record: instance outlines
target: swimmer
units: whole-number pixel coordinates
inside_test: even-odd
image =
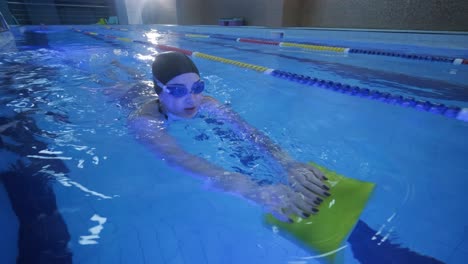
[[[288,216],[293,214],[303,217],[307,217],[318,212],[317,208],[324,199],[330,195],[325,176],[316,168],[310,165],[296,161],[262,132],[248,124],[235,112],[212,97],[203,95],[205,84],[201,78],[198,69],[191,59],[182,53],[170,51],[157,54],[152,65],[154,88],[158,98],[142,105],[130,118],[129,125],[139,139],[155,153],[170,164],[194,175],[206,179],[212,183],[215,188],[243,197],[256,203],[263,207],[282,221],[293,222]],[[188,153],[177,144],[176,140],[167,133],[167,126],[176,120],[193,118],[200,113],[206,114],[231,125],[239,136],[246,139],[270,156],[287,172],[287,184],[281,184],[259,185],[248,176],[237,172],[227,171],[219,166],[195,155]]]

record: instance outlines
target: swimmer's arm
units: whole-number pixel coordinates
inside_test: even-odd
[[[211,182],[213,186],[224,191],[240,195],[247,198],[251,195],[258,186],[250,178],[245,175],[233,172],[229,172],[220,167],[213,164],[202,158],[187,152],[178,145],[175,139],[168,134],[158,121],[150,117],[143,116],[129,119],[129,125],[139,141],[145,144],[154,153],[172,166],[178,168],[195,176],[207,179]]]
[[[232,172],[228,172],[221,168],[216,166],[201,158],[186,152],[177,145],[174,138],[167,134],[155,120],[147,117],[138,117],[130,120],[130,126],[136,134],[139,141],[141,141],[157,154],[161,156],[169,163],[188,172],[208,179],[211,186],[222,191],[239,196],[256,203],[275,215],[279,220],[293,222],[288,216],[292,213],[305,217],[314,212],[312,208],[313,206],[313,200],[317,197],[313,194],[302,196],[295,192],[290,188],[282,184],[261,186],[256,183],[249,177],[243,174]]]
[[[142,73],[138,71],[133,68],[127,66],[120,63],[120,61],[116,60],[112,60],[111,64],[122,70],[130,76],[134,80],[141,80],[141,78],[143,75]]]
[[[171,165],[175,166],[196,174],[211,177],[224,173],[224,170],[212,164],[201,158],[191,154],[185,151],[179,146],[174,138],[166,133],[165,129],[156,121],[147,117],[137,117],[139,118],[134,118],[130,121],[130,125],[138,140],[142,142],[155,153]]]

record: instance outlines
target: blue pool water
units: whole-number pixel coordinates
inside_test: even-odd
[[[150,84],[152,55],[158,51],[154,47],[78,33],[67,27],[32,28],[14,28],[19,50],[0,53],[0,97],[1,173],[15,171],[17,175],[43,177],[56,197],[57,224],[54,234],[66,240],[69,234],[68,246],[76,263],[317,263],[322,258],[264,223],[262,208],[240,198],[212,190],[202,181],[172,168],[134,139],[127,129],[126,119],[137,105],[154,98]],[[464,263],[468,256],[466,192],[467,187],[468,123],[443,116],[351,96],[276,78],[247,69],[195,57],[195,61],[207,86],[206,93],[229,105],[251,124],[263,131],[295,158],[303,162],[312,161],[349,177],[376,183],[376,189],[341,253],[346,263]],[[137,40],[144,40],[239,61],[434,102],[468,108],[468,66],[379,56],[317,52],[302,49],[250,44],[217,39],[185,38],[168,32],[221,32],[216,28],[134,26],[127,32],[88,26],[80,29]],[[229,133],[229,129],[198,117],[193,122],[181,121],[171,126],[171,132],[187,150],[232,170],[240,171],[270,182],[282,181],[284,177],[269,160]],[[18,251],[16,245],[18,224],[4,186],[0,184],[1,225],[5,227],[5,235],[0,238],[2,263],[13,263]],[[447,46],[424,43],[405,43],[404,38],[398,43],[378,43],[379,49],[468,57],[468,48],[446,40]],[[332,43],[371,47],[376,40],[325,39],[322,35],[318,40],[325,44]],[[34,192],[34,185],[13,188],[19,200],[35,201],[34,196],[28,200],[28,192]],[[235,34],[255,37],[266,33],[260,29]],[[309,32],[292,36],[291,41],[307,40]]]

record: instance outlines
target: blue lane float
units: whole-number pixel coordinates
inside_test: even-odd
[[[463,108],[455,106],[447,106],[443,104],[439,104],[428,101],[423,101],[417,100],[411,97],[406,98],[400,95],[393,95],[389,93],[349,85],[327,80],[323,80],[311,77],[288,72],[279,70],[272,70],[265,73],[278,78],[284,79],[306,85],[322,88],[333,91],[352,96],[374,100],[393,105],[396,105],[408,108],[412,108],[421,111],[442,115],[446,117],[453,118],[463,121],[468,122],[468,108]]]
[[[384,56],[397,57],[407,59],[418,60],[422,60],[436,62],[440,62],[451,63],[457,65],[464,64],[463,62],[464,60],[460,58],[449,57],[435,56],[430,55],[408,54],[395,52],[391,52],[378,50],[371,50],[357,49],[353,48],[349,50],[349,53],[360,54],[377,55]]]

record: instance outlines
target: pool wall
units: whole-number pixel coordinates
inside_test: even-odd
[[[57,3],[51,0],[44,0],[37,4],[30,1],[0,1],[0,9],[10,24],[44,24],[48,25],[59,24],[93,24],[101,19],[116,15],[120,24],[167,24],[190,25],[217,25],[222,18],[242,18],[247,26],[288,27],[349,28],[370,29],[428,30],[447,31],[468,31],[468,21],[464,18],[468,12],[468,2],[463,0],[444,1],[436,0],[417,0],[412,1],[404,0],[383,0],[371,3],[363,0],[351,0],[347,1],[331,0],[318,0],[314,1],[300,0],[240,0],[236,1],[216,0],[111,0],[96,1],[86,0],[75,1],[71,0],[64,3]]]
[[[14,43],[14,38],[11,32],[10,31],[9,27],[3,16],[1,12],[0,13],[0,51],[6,51],[10,49],[15,46]]]
[[[464,16],[468,11],[468,2],[461,0],[448,1],[428,0],[411,1],[403,0],[392,1],[388,0],[377,1],[371,4],[367,1],[359,0],[342,1],[336,0],[319,0],[315,1],[297,0],[240,0],[235,2],[226,0],[172,0],[168,1],[116,0],[117,5],[124,2],[127,8],[128,22],[132,24],[168,24],[191,25],[217,25],[220,18],[235,17],[244,17],[248,26],[289,27],[352,28],[394,29],[413,30],[435,30],[468,31],[468,23]]]

